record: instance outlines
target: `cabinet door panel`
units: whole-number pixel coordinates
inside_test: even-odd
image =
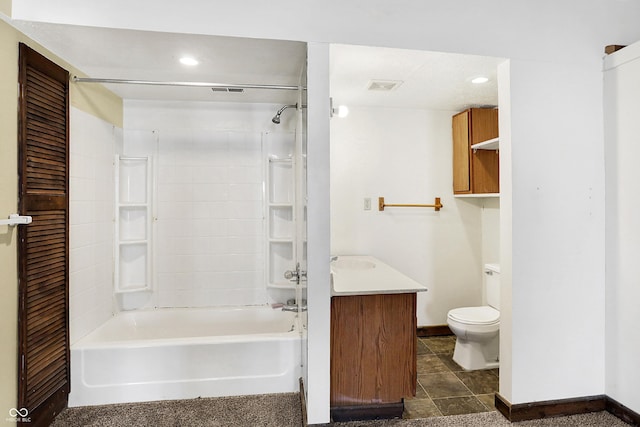
[[[453,189],[455,194],[466,193],[471,191],[470,179],[471,175],[470,170],[470,159],[469,155],[470,151],[469,130],[469,111],[465,111],[454,116],[452,121],[453,143]]]
[[[372,295],[332,297],[331,306],[331,406],[374,405],[399,402],[404,398],[415,396],[416,389],[416,293],[406,294]]]

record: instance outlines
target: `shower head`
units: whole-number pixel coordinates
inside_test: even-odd
[[[288,108],[297,108],[297,104],[293,104],[295,105],[286,105],[279,109],[276,114],[272,119],[272,122],[275,124],[280,124],[281,120],[280,117],[284,110]]]

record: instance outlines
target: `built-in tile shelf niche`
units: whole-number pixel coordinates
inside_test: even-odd
[[[115,218],[115,271],[114,278],[115,292],[120,293],[146,291],[151,289],[151,256],[152,212],[151,199],[152,187],[152,162],[150,157],[132,157],[116,156],[115,163],[116,205]]]

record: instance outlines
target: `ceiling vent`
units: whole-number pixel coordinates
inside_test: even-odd
[[[367,89],[371,91],[390,91],[394,90],[401,85],[404,81],[388,80],[371,80],[368,85]]]
[[[244,89],[243,88],[223,87],[213,87],[211,88],[213,92],[218,92],[237,93],[243,93]]]

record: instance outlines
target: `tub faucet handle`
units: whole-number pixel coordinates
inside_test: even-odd
[[[296,283],[296,284],[300,284],[300,281],[306,279],[307,275],[306,271],[301,270],[300,267],[300,263],[296,263],[296,269],[294,270],[288,270],[284,272],[284,277],[289,280]]]

